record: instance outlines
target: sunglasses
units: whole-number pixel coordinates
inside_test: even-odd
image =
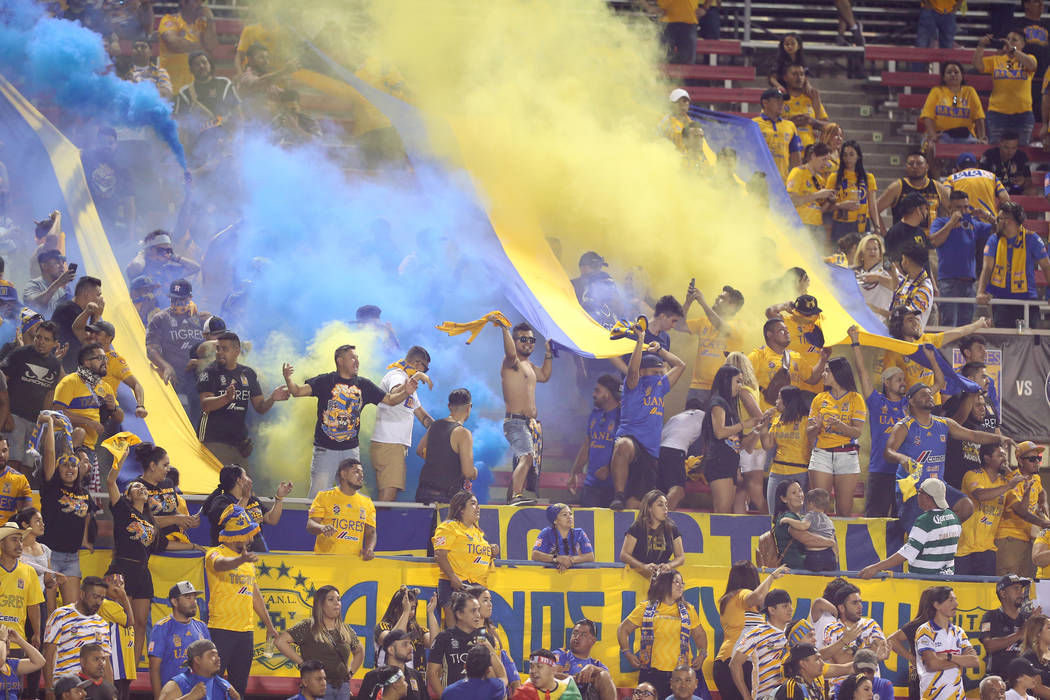
[[[536,344],[536,339],[532,337],[519,337],[515,340],[527,344]]]
[[[635,689],[632,693],[632,698],[639,698],[649,696],[655,696],[655,693],[649,690],[643,689]]]
[[[1021,458],[1022,460],[1035,463],[1038,463],[1042,461],[1042,455],[1035,455],[1033,456],[1026,456]]]

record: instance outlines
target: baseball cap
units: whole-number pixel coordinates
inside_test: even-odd
[[[24,533],[17,523],[8,521],[0,527],[0,541],[13,534],[19,534]]]
[[[606,388],[618,401],[621,397],[620,391],[622,382],[610,374],[604,374],[597,379],[597,383]]]
[[[1033,664],[1027,658],[1019,657],[1011,660],[1008,665],[1006,674],[1007,678],[1016,678],[1020,676],[1040,676],[1040,672],[1036,670]]]
[[[1027,585],[1031,583],[1031,579],[1023,577],[1017,574],[1012,573],[1004,576],[997,582],[996,587],[997,593],[1013,585]]]
[[[882,373],[882,379],[884,382],[893,377],[899,374],[903,374],[904,372],[901,368],[894,365],[885,368]]]
[[[404,639],[412,639],[412,637],[406,630],[395,629],[388,632],[383,639],[381,646],[384,650],[388,648],[393,644]]]
[[[90,679],[82,680],[76,675],[70,674],[61,676],[55,680],[54,687],[54,693],[56,698],[60,698],[62,694],[78,687],[85,688],[89,686],[95,682]]]
[[[169,296],[177,298],[188,298],[192,297],[192,287],[189,281],[182,279],[177,279],[172,282],[169,289]]]
[[[209,334],[225,332],[227,329],[225,322],[222,318],[215,315],[211,315],[204,324],[202,329],[204,334]]]
[[[1031,452],[1035,452],[1042,455],[1046,448],[1031,441],[1024,441],[1016,445],[1015,452],[1016,456],[1019,458]]]
[[[110,322],[100,319],[96,321],[86,325],[86,329],[95,332],[102,332],[107,334],[112,337],[115,337],[115,331],[114,327]]]
[[[663,361],[657,354],[647,353],[642,356],[640,367],[641,369],[658,368],[663,366]]]
[[[177,583],[170,588],[168,597],[169,599],[179,597],[183,595],[192,594],[200,595],[204,594],[200,591],[189,581],[184,580]]]
[[[146,289],[157,289],[160,285],[154,282],[150,276],[146,275],[141,275],[134,278],[131,282],[129,287],[131,290]]]
[[[920,486],[920,490],[930,496],[934,501],[937,507],[941,509],[949,508],[946,499],[946,488],[944,482],[939,479],[930,477],[924,480]]]
[[[790,648],[790,661],[795,662],[818,654],[817,649],[812,644],[799,644]]]
[[[760,100],[773,99],[784,99],[784,95],[779,89],[775,88],[767,88],[761,95]]]
[[[588,265],[609,266],[603,257],[594,251],[586,251],[581,257],[578,264],[579,266]]]
[[[763,609],[767,609],[776,605],[787,603],[791,603],[791,599],[790,595],[786,590],[780,589],[775,589],[768,592],[764,600]]]
[[[683,98],[690,99],[690,95],[686,90],[681,88],[678,88],[671,91],[669,99],[672,104]]]
[[[964,152],[957,157],[956,166],[959,168],[977,166],[977,160],[974,154],[969,152]]]
[[[813,296],[808,294],[798,296],[794,303],[794,310],[803,315],[810,316],[820,314],[822,311],[818,305],[817,299]]]
[[[909,399],[911,398],[920,391],[924,389],[929,389],[928,385],[920,382],[917,382],[908,389],[905,396]]]
[[[854,669],[857,671],[869,670],[877,673],[879,668],[879,663],[876,655],[872,650],[864,648],[857,651],[854,656],[853,661]]]

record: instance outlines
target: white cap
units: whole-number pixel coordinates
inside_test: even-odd
[[[681,88],[678,88],[673,90],[670,94],[670,102],[673,103],[679,102],[678,101],[683,98],[690,99],[689,93],[685,90]]]
[[[929,495],[940,509],[947,509],[948,505],[946,498],[946,488],[944,482],[939,479],[930,477],[923,481],[919,489]]]

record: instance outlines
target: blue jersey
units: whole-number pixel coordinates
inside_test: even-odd
[[[22,689],[22,678],[17,672],[17,668],[20,661],[16,658],[10,658],[3,667],[0,667],[0,700],[19,700]]]
[[[888,400],[885,395],[877,391],[873,390],[866,400],[869,414],[869,424],[871,443],[869,466],[869,473],[893,473],[895,466],[885,461],[884,452],[889,435],[897,422],[905,418],[908,400],[905,396],[895,402]]]
[[[907,435],[897,451],[922,465],[917,484],[921,484],[925,479],[933,477],[943,480],[947,446],[948,428],[946,419],[938,416],[930,416],[931,423],[923,427],[914,417],[905,418],[903,422],[907,427]],[[898,479],[906,477],[909,473],[904,465],[899,465],[896,474]]]
[[[589,447],[587,469],[584,484],[588,486],[595,486],[599,480],[594,476],[597,470],[610,464],[616,432],[620,419],[620,408],[618,406],[610,411],[606,411],[596,408],[591,412],[588,424]]]
[[[562,555],[572,556],[593,553],[593,547],[586,533],[581,528],[572,528],[567,538],[562,538],[556,528],[552,526],[543,529],[539,534],[533,545],[533,550],[557,556]]]
[[[149,637],[147,652],[149,657],[157,657],[160,661],[160,680],[162,685],[185,670],[186,649],[191,643],[200,639],[211,639],[206,624],[195,618],[185,623],[179,622],[169,615],[152,626]]]
[[[207,678],[195,674],[188,669],[170,679],[177,684],[183,695],[187,694],[199,683],[205,684],[206,694],[204,700],[228,700],[233,687],[226,679],[219,676]]]
[[[628,387],[625,379],[622,392],[621,419],[615,437],[632,437],[654,458],[658,457],[663,423],[664,398],[670,390],[670,382],[665,374],[640,376],[637,384],[633,389]]]
[[[559,649],[554,651],[559,666],[567,670],[565,672],[573,676],[577,675],[586,665],[593,665],[604,670],[608,670],[608,667],[601,661],[595,658],[579,658],[569,649]]]

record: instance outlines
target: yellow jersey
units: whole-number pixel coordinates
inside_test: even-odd
[[[658,129],[661,135],[671,141],[679,152],[684,151],[684,142],[682,134],[683,130],[690,120],[684,120],[675,115],[669,114],[663,117],[658,126]]]
[[[116,394],[121,383],[132,374],[131,370],[126,361],[111,345],[109,349],[105,350],[107,361],[107,372],[102,381],[106,383],[112,393]]]
[[[783,364],[783,355],[770,350],[766,345],[752,351],[747,357],[751,362],[761,389],[768,387],[770,383]],[[812,372],[812,366],[805,366],[801,355],[796,351],[790,349],[785,352],[789,355],[787,368],[791,385],[801,386],[801,378],[804,374],[807,378]],[[764,411],[772,407],[760,393],[760,407]]]
[[[253,631],[255,616],[253,605],[253,596],[256,583],[255,576],[256,572],[254,564],[245,562],[233,569],[220,572],[215,570],[215,561],[220,557],[237,557],[239,554],[224,544],[207,550],[205,558],[205,572],[207,591],[208,615],[207,623],[209,628],[220,629],[238,632]]]
[[[797,475],[807,472],[810,459],[810,449],[809,442],[806,432],[806,423],[804,419],[794,423],[783,422],[782,416],[779,412],[773,417],[769,431],[776,443],[776,449],[770,469],[770,473],[784,475]]]
[[[658,0],[658,5],[664,12],[661,21],[665,23],[677,23],[698,24],[697,11],[699,4],[699,0]]]
[[[716,329],[712,322],[705,315],[699,318],[687,320],[688,331],[699,338],[690,387],[696,389],[709,390],[714,376],[718,369],[725,364],[725,352],[740,349],[741,338],[734,328],[724,320],[722,330]]]
[[[797,351],[804,365],[809,366],[803,368],[804,376],[808,378],[819,361],[821,352],[821,348],[814,346],[804,336],[816,328],[819,316],[807,316],[788,311],[784,311],[779,315],[787,327],[791,338],[789,349]],[[824,390],[819,378],[817,382],[813,383],[804,382],[800,379],[798,385],[801,389],[815,394]]]
[[[28,607],[37,605],[44,600],[37,572],[29,565],[19,560],[10,571],[0,565],[0,623],[23,633]],[[41,620],[42,626],[45,621]]]
[[[977,92],[972,86],[963,85],[957,94],[946,86],[934,86],[926,98],[920,117],[932,119],[939,132],[962,127],[966,128],[975,136],[974,121],[985,118],[985,112]]]
[[[843,397],[836,399],[828,390],[817,394],[812,403],[809,418],[817,421],[820,426],[816,440],[816,447],[823,449],[830,449],[856,445],[856,441],[844,435],[828,431],[829,419],[836,418],[847,424],[851,424],[856,420],[865,421],[867,417],[867,408],[864,400],[858,392],[847,392]]]
[[[336,529],[332,535],[318,535],[315,542],[314,553],[360,555],[363,548],[367,525],[374,529],[376,525],[376,511],[372,500],[360,492],[349,496],[337,487],[317,493],[308,512],[308,517],[320,520],[323,525],[331,525]]]
[[[113,673],[114,680],[121,680],[125,679],[134,680],[137,676],[136,661],[134,651],[134,644],[135,638],[133,626],[127,625],[127,613],[120,604],[108,598],[103,601],[98,614],[109,624],[111,653],[109,662]]]
[[[677,604],[661,604],[656,607],[656,613],[652,622],[653,628],[653,643],[651,651],[650,667],[655,670],[664,671],[671,671],[678,666],[678,661],[681,648],[681,635],[683,620]],[[641,628],[644,614],[649,601],[643,601],[636,606],[626,619]],[[685,603],[688,617],[687,628],[693,630],[700,626],[701,622],[694,607],[690,603]]]
[[[809,95],[801,94],[796,96],[788,96],[784,101],[783,106],[782,117],[789,119],[794,116],[803,115],[820,120],[827,120],[828,116],[821,102],[818,111]],[[797,127],[798,134],[803,147],[816,143],[816,136],[812,126]]]
[[[939,14],[947,14],[953,12],[955,5],[955,0],[927,0],[928,3],[933,10]]]
[[[835,221],[848,223],[859,222],[858,230],[862,233],[866,231],[869,211],[869,202],[874,200],[877,190],[876,180],[873,174],[866,173],[865,184],[859,184],[856,171],[844,171],[842,181],[839,180],[838,172],[834,171],[828,176],[825,186],[835,192],[835,201],[839,203],[850,201],[858,202],[861,206],[855,210],[838,209],[833,211],[833,217]]]
[[[763,114],[752,119],[758,126],[783,179],[786,181],[789,173],[790,161],[790,153],[801,153],[804,149],[796,127],[793,122],[780,118],[774,121]]]
[[[980,501],[972,497],[974,491],[1002,486],[1009,481],[1002,475],[998,473],[994,479],[989,477],[985,469],[980,468],[967,471],[962,480],[962,492],[972,500],[975,506],[974,514],[962,523],[962,532],[958,544],[956,557],[964,556],[972,553],[998,550],[995,541],[1000,523],[1004,513],[1006,494],[1002,494],[997,498],[984,501]]]
[[[172,32],[178,37],[193,42],[201,43],[207,23],[203,17],[199,17],[191,25],[178,13],[162,15],[158,26],[157,33],[160,38],[158,52],[158,66],[166,70],[171,81],[173,92],[177,94],[179,90],[193,80],[188,61],[189,53],[173,52],[167,49],[163,36],[166,32]]]
[[[1050,546],[1050,530],[1046,529],[1042,529],[1040,530],[1035,526],[1033,526],[1033,531],[1039,530],[1035,536],[1035,541],[1038,541]],[[1039,568],[1037,572],[1037,577],[1040,579],[1045,579],[1050,578],[1050,564]]]
[[[996,538],[1011,538],[1026,541],[1032,540],[1031,524],[1023,520],[1013,512],[1012,507],[1014,503],[1021,503],[1029,512],[1034,514],[1038,511],[1043,488],[1040,476],[1036,474],[1026,478],[1005,494],[1004,512],[996,534]],[[1022,502],[1025,488],[1028,483],[1032,483],[1027,504]]]
[[[484,533],[476,526],[468,526],[457,520],[446,520],[438,525],[432,539],[434,549],[448,552],[449,563],[454,573],[462,580],[481,584],[485,584],[493,558],[491,545],[485,540]],[[447,576],[441,571],[438,578],[447,580]]]
[[[997,214],[999,203],[999,193],[1006,193],[1004,186],[993,173],[979,168],[967,168],[948,177],[946,183],[950,190],[957,190],[965,192],[968,196],[972,206],[980,206],[990,213]]]
[[[810,171],[807,167],[800,166],[791,170],[786,181],[786,189],[790,194],[801,195],[811,195],[824,188],[824,181],[823,177]],[[812,200],[806,203],[795,207],[803,224],[818,226],[823,225],[823,214],[822,201]]]
[[[5,523],[11,521],[16,513],[23,508],[32,505],[33,491],[24,475],[10,467],[4,467],[0,475],[0,523]]]
[[[995,55],[982,58],[983,73],[990,73],[993,78],[993,87],[989,102],[989,111],[1005,114],[1020,114],[1032,111],[1031,86],[1034,72],[1023,68],[1019,61],[1012,59],[1005,55]],[[1034,62],[1034,57],[1024,54]]]
[[[101,421],[99,411],[105,396],[114,394],[104,382],[99,382],[93,390],[88,387],[76,372],[64,376],[59,382],[54,391],[54,403],[67,413],[84,417],[97,422]],[[95,430],[85,427],[85,434],[84,444],[94,450],[98,440],[98,435]]]

